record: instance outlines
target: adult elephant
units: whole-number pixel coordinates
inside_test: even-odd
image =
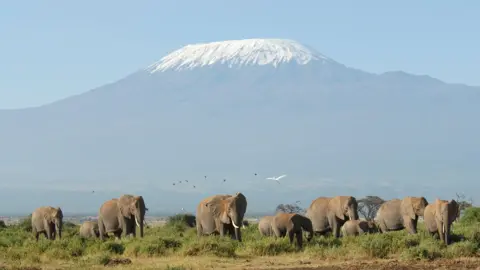
[[[382,204],[379,209],[376,216],[376,220],[380,230],[383,233],[405,229],[411,234],[417,234],[417,226],[418,218],[424,215],[424,211],[428,204],[428,201],[423,197],[413,197],[409,196],[402,199],[393,199]]]
[[[54,240],[57,233],[60,240],[61,238],[62,229],[63,221],[63,213],[60,207],[55,208],[50,206],[44,206],[38,208],[34,210],[31,217],[32,231],[37,241],[38,241],[40,233],[43,233],[47,239]]]
[[[258,229],[261,235],[264,236],[273,236],[272,223],[274,216],[263,216],[259,221],[258,225]]]
[[[355,197],[351,196],[337,196],[333,197],[320,197],[312,201],[312,202],[307,210],[306,215],[312,222],[314,232],[323,235],[330,231],[331,231],[336,238],[339,238],[340,234],[340,229],[346,220],[358,220],[358,204]]]
[[[136,238],[136,228],[135,224],[140,228],[140,237],[144,236],[144,223],[145,214],[148,209],[145,206],[144,197],[125,194],[117,198],[111,199],[102,204],[99,211],[98,218],[98,223],[100,238],[103,240],[108,233],[113,233],[118,240],[120,238],[122,233],[126,236],[130,235]]]
[[[313,232],[312,223],[310,219],[306,217],[299,214],[293,213],[278,213],[273,217],[271,225],[273,232],[276,237],[285,237],[287,234],[292,245],[295,237],[296,239],[296,244],[298,248],[302,248],[303,244],[303,231],[307,231],[306,236],[308,242],[313,238]]]
[[[238,192],[234,195],[216,195],[206,198],[199,203],[196,210],[196,222],[197,234],[198,236],[219,233],[222,237],[228,232],[234,240],[242,241],[240,228],[242,225],[243,220],[247,207],[247,201],[245,196],[242,193]]]
[[[86,238],[98,238],[99,236],[99,232],[98,221],[84,221],[81,225],[79,231],[80,238],[81,237]]]
[[[432,204],[427,205],[424,212],[424,222],[426,229],[433,237],[437,232],[441,240],[441,241],[448,245],[450,244],[450,233],[451,225],[458,217],[460,212],[458,203],[454,200],[449,201],[445,200],[436,199],[436,201]]]

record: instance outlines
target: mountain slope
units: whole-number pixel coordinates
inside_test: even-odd
[[[477,164],[480,160],[480,127],[475,124],[480,112],[480,92],[478,87],[448,84],[426,76],[416,76],[400,72],[389,72],[378,75],[347,67],[295,41],[254,39],[191,45],[169,54],[159,61],[116,82],[75,96],[36,108],[0,112],[0,148],[5,155],[0,155],[0,178],[2,187],[44,190],[104,190],[108,192],[139,192],[157,204],[167,201],[173,205],[195,205],[197,199],[205,194],[242,191],[258,202],[250,207],[259,211],[272,208],[283,199],[295,201],[297,196],[310,200],[317,196],[348,192],[358,197],[377,190],[387,197],[421,194],[428,196],[451,196],[456,192],[479,187],[470,180],[478,174]],[[281,173],[289,175],[279,187],[263,178]],[[82,202],[65,198],[62,202],[85,212]],[[21,206],[26,195],[10,198]],[[335,179],[328,185],[322,185],[320,179],[326,177]],[[172,184],[189,178],[190,184]],[[389,189],[374,186],[387,182]],[[43,203],[40,199],[29,203]],[[272,187],[278,194],[272,196]],[[343,186],[354,186],[347,190]]]

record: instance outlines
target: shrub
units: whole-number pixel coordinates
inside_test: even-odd
[[[480,223],[480,207],[468,207],[470,208],[466,208],[462,217],[460,220],[461,223],[465,224],[469,224]]]
[[[220,257],[236,257],[235,248],[236,250],[235,244],[232,240],[225,237],[211,236],[213,237],[205,237],[198,239],[196,239],[188,243],[185,243],[183,251],[183,255],[187,256],[191,256],[212,255]]]
[[[166,225],[167,226],[174,226],[179,224],[184,225],[188,227],[192,228],[196,226],[196,218],[194,215],[188,214],[178,214],[168,218]]]

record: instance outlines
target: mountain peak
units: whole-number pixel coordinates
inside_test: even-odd
[[[334,62],[333,60],[302,44],[296,41],[287,39],[245,39],[241,40],[231,40],[187,45],[169,54],[145,69],[150,73],[161,72],[169,70],[188,70],[200,67],[218,64],[226,64],[229,68],[236,67],[258,65],[271,65],[276,68],[279,64],[294,62],[298,64],[303,65],[313,61]]]

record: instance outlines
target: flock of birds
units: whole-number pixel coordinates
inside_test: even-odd
[[[280,180],[288,175],[284,174],[277,177],[274,177],[276,176],[266,178],[266,180],[271,180],[275,181],[279,184],[280,184]],[[177,182],[173,182],[172,185],[175,186],[178,184],[182,184],[182,180],[178,180]],[[189,181],[187,180],[183,180],[183,183],[189,183]],[[224,178],[222,182],[226,182],[228,180]],[[196,185],[192,185],[193,188],[196,188]],[[256,176],[258,176],[258,174],[256,173],[253,174]],[[207,176],[204,176],[205,181],[207,178]]]

